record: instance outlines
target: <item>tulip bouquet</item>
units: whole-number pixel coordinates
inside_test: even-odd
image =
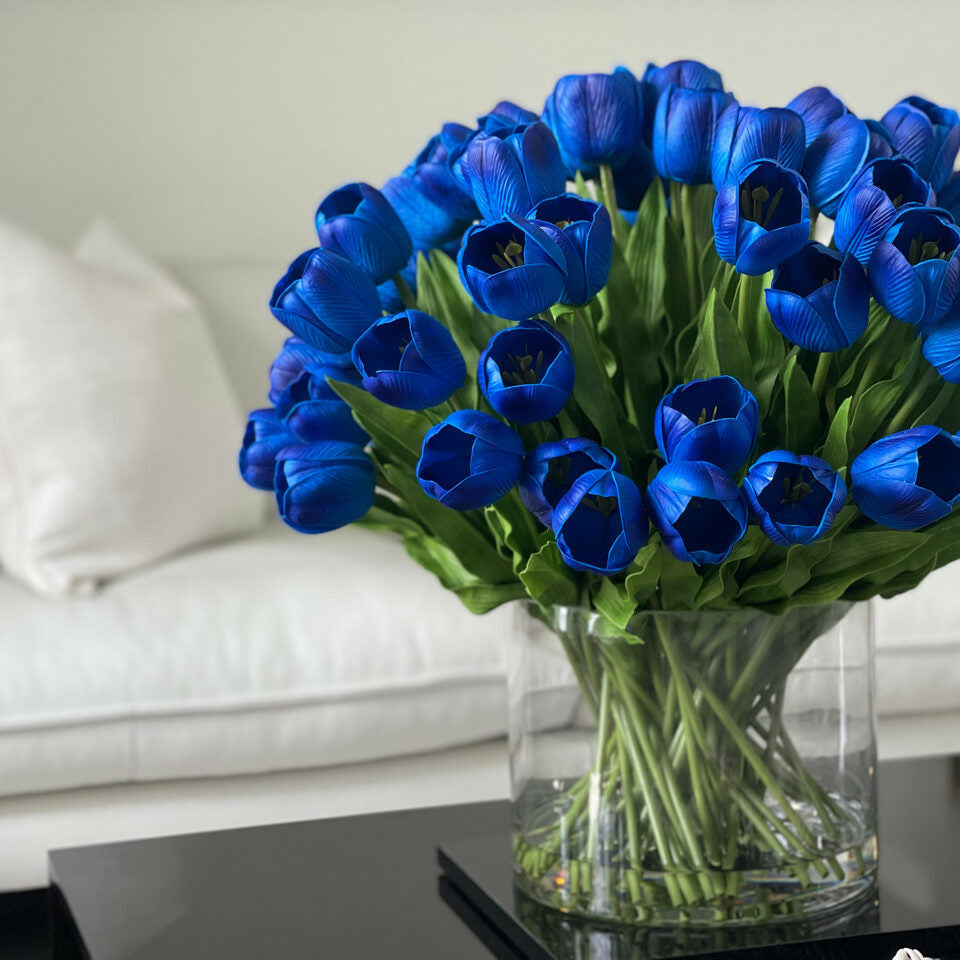
[[[250,485],[274,491],[282,519],[302,533],[321,533],[352,523],[399,534],[410,555],[478,614],[519,597],[531,599],[545,623],[558,605],[589,611],[616,653],[563,640],[597,722],[596,770],[573,785],[538,840],[518,847],[518,867],[529,878],[556,877],[559,844],[596,854],[596,824],[587,793],[596,782],[634,824],[604,846],[605,863],[620,863],[621,916],[641,919],[663,902],[677,912],[706,906],[722,919],[754,897],[736,869],[740,849],[762,850],[801,886],[849,868],[829,844],[843,833],[849,814],[810,776],[778,720],[784,681],[815,637],[853,601],[907,591],[934,569],[960,556],[960,272],[960,175],[951,172],[960,141],[958,113],[911,96],[877,121],[861,119],[824,87],[808,89],[783,108],[744,107],[702,63],[683,61],[663,67],[561,78],[539,115],[503,101],[471,128],[447,123],[406,169],[380,189],[357,182],[330,193],[315,213],[319,245],[295,259],[269,298],[271,312],[291,333],[270,370],[270,407],[252,412],[240,452],[240,471]],[[687,648],[642,618],[650,611],[702,612],[706,625]],[[776,628],[753,636],[741,620],[755,612],[775,616]],[[568,889],[589,898],[591,881],[571,868],[562,875]],[[667,877],[655,890],[642,879],[652,864]],[[795,812],[801,802],[817,814],[817,833]]]

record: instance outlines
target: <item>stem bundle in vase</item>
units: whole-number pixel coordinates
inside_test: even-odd
[[[872,810],[810,760],[810,742],[797,742],[799,673],[824,636],[846,644],[844,616],[858,601],[902,593],[960,553],[960,230],[950,212],[960,206],[960,179],[951,171],[960,141],[958,113],[912,95],[875,121],[859,117],[825,87],[810,88],[781,109],[740,105],[715,71],[691,60],[661,67],[561,78],[539,115],[504,100],[470,127],[448,122],[404,171],[381,187],[351,182],[323,199],[315,216],[319,245],[296,258],[273,290],[269,309],[291,333],[270,370],[270,405],[251,414],[240,454],[240,473],[253,486],[274,491],[282,520],[303,533],[322,533],[352,523],[398,535],[413,558],[478,614],[519,598],[565,649],[590,719],[590,761],[552,797],[523,799],[516,850],[520,888],[560,907],[638,922],[761,920],[800,910],[810,889],[872,877]]]

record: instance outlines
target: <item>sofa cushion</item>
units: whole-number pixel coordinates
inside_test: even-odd
[[[501,647],[513,613],[505,607],[482,618],[471,615],[391,538],[352,527],[320,537],[303,537],[273,523],[253,537],[196,551],[112,583],[95,598],[49,602],[4,579],[0,586],[0,792],[10,794],[97,783],[239,773],[334,764],[430,750],[499,736],[505,731],[506,705]]]

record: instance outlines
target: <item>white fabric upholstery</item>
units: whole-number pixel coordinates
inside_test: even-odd
[[[0,792],[10,794],[88,784],[323,766],[435,749],[495,737],[505,730],[506,707],[501,648],[512,613],[504,608],[480,619],[469,614],[430,575],[411,562],[397,540],[353,527],[317,538],[299,536],[276,523],[249,538],[188,553],[111,584],[94,598],[56,604],[3,580],[0,589]]]
[[[242,434],[243,417],[205,323],[193,299],[106,226],[93,230],[74,257],[0,222],[0,561],[8,574],[47,594],[89,593],[98,582],[199,543],[249,530],[262,516],[259,502],[235,480],[235,451]]]

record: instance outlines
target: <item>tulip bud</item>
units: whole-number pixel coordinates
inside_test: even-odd
[[[273,408],[253,410],[249,416],[238,458],[239,471],[243,479],[253,488],[273,491],[276,457],[280,450],[296,441],[277,417]]]
[[[960,116],[956,111],[941,107],[918,96],[910,96],[899,102],[884,115],[882,122],[889,132],[894,148],[913,164],[920,176],[929,181],[935,191],[939,191],[946,182],[951,171],[960,146]]]

